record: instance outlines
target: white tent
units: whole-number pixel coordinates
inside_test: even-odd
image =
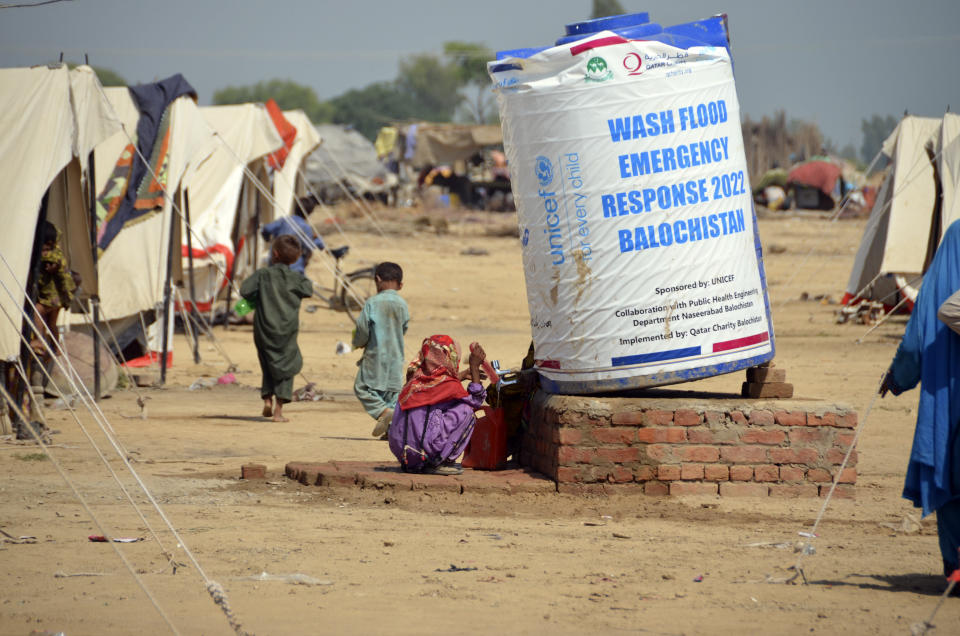
[[[844,304],[854,304],[862,300],[881,301],[888,305],[897,304],[897,293],[907,296],[907,305],[910,309],[922,274],[940,239],[935,223],[937,180],[927,145],[930,140],[938,138],[941,127],[941,118],[906,116],[883,144],[882,151],[891,161],[890,170],[880,189],[863,235],[846,289]]]
[[[226,283],[221,271],[238,279],[251,272],[257,265],[256,252],[248,249],[245,244],[256,238],[256,227],[249,227],[258,223],[262,211],[272,210],[272,205],[244,170],[245,166],[264,190],[270,192],[265,157],[282,146],[283,141],[263,104],[242,104],[238,105],[205,107],[200,110],[216,133],[220,142],[210,156],[186,183],[191,225],[194,231],[192,237],[195,295],[198,308],[208,309]],[[188,267],[187,236],[182,236],[184,267]]]
[[[940,137],[936,149],[939,155],[938,171],[942,190],[941,209],[941,226],[944,230],[953,222],[960,219],[960,115],[948,113],[943,118]]]
[[[281,169],[274,172],[273,185],[273,195],[275,203],[271,220],[289,215],[294,212],[294,198],[304,197],[307,193],[301,170],[307,156],[315,150],[321,143],[321,137],[305,113],[301,110],[283,111],[284,117],[296,128],[297,134]],[[265,218],[263,222],[270,222]]]
[[[320,124],[317,129],[323,141],[321,145],[308,156],[305,166],[308,180],[321,194],[325,193],[331,198],[341,197],[340,182],[345,185],[356,194],[375,193],[384,192],[397,182],[395,176],[390,174],[379,160],[373,143],[354,129],[332,124]]]
[[[0,69],[0,190],[3,200],[0,214],[4,221],[4,232],[0,233],[0,252],[7,263],[0,265],[0,311],[0,357],[7,361],[15,359],[20,351],[19,329],[36,229],[44,195],[51,188],[46,215],[64,234],[66,256],[74,269],[88,270],[93,259],[88,226],[89,211],[80,183],[90,150],[99,142],[118,128],[117,122],[111,118],[100,95],[101,88],[94,72],[84,65],[70,72],[64,64],[54,68],[46,67]],[[85,272],[88,288],[95,285],[96,278],[92,271]]]

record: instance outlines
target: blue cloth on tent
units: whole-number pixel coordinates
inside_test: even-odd
[[[296,237],[300,243],[302,254],[296,263],[290,265],[290,269],[305,275],[305,255],[316,249],[325,250],[325,244],[321,237],[315,236],[310,243],[303,237],[312,237],[315,231],[305,219],[298,215],[290,215],[276,220],[261,227],[261,234],[265,240],[272,240],[283,235],[291,235]]]
[[[960,445],[957,441],[960,415],[960,338],[936,317],[940,305],[960,287],[960,220],[948,228],[927,272],[905,332],[890,369],[891,390],[896,394],[920,384],[920,395],[917,420],[903,494],[923,511],[924,517],[960,495]]]
[[[179,97],[189,95],[196,99],[198,94],[182,75],[178,73],[159,82],[128,87],[132,99],[139,111],[136,142],[138,151],[133,157],[126,191],[117,211],[110,217],[98,243],[100,248],[105,249],[127,223],[152,211],[148,209],[138,209],[136,205],[140,185],[147,174],[147,165],[142,157],[152,160],[154,153],[154,147],[158,139],[164,114],[169,104]]]

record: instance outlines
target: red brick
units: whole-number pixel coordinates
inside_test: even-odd
[[[636,481],[648,481],[654,479],[655,472],[654,467],[647,465],[639,465],[634,470],[634,477]]]
[[[835,426],[842,428],[855,428],[857,425],[858,417],[856,412],[852,412],[844,415],[837,414],[835,417]]]
[[[676,449],[674,454],[679,457],[682,461],[697,462],[716,462],[719,458],[719,448],[712,446],[681,446]]]
[[[729,466],[729,477],[731,481],[751,481],[753,478],[753,466],[744,466],[738,465],[738,466]]]
[[[617,463],[634,462],[639,460],[640,456],[639,448],[634,447],[628,448],[600,448],[596,449],[596,456],[604,460]]]
[[[808,426],[823,426],[836,427],[836,415],[831,412],[826,412],[821,417],[809,412],[808,417]]]
[[[728,466],[720,464],[708,464],[704,466],[704,479],[710,481],[728,481],[730,474],[730,469]]]
[[[655,462],[661,463],[672,458],[672,451],[674,447],[666,444],[650,444],[645,447],[645,454],[648,459]]]
[[[580,429],[560,428],[556,429],[558,433],[557,442],[562,445],[576,445],[582,443],[583,437],[583,433]]]
[[[789,436],[791,444],[805,444],[821,442],[825,441],[827,438],[827,432],[821,429],[798,429],[790,430]]]
[[[755,483],[725,482],[719,484],[719,492],[721,496],[728,497],[767,497],[769,486],[761,483]]]
[[[752,367],[747,369],[747,381],[757,383],[786,382],[786,370],[780,368],[758,367]]]
[[[769,495],[772,497],[783,497],[787,498],[804,497],[818,497],[818,487],[814,484],[771,484],[769,487]]]
[[[648,410],[644,412],[644,422],[646,426],[665,426],[672,423],[674,415],[673,411],[659,410]]]
[[[738,432],[733,428],[728,429],[724,428],[713,430],[700,427],[687,429],[687,441],[699,444],[740,444]]]
[[[716,495],[718,491],[718,486],[716,483],[696,482],[671,482],[669,490],[671,496],[696,495]]]
[[[747,425],[747,419],[745,415],[740,411],[732,411],[727,413],[732,421],[739,425]]]
[[[678,427],[655,427],[653,428],[644,428],[636,429],[636,440],[643,443],[680,443],[687,440],[687,429]]]
[[[264,479],[266,476],[266,465],[260,464],[245,464],[241,466],[241,479]]]
[[[768,410],[755,410],[750,412],[749,419],[749,424],[752,426],[769,426],[774,424],[774,416],[772,412]]]
[[[777,430],[766,430],[748,429],[741,434],[741,439],[742,443],[755,444],[779,445],[786,440],[786,435],[783,431]]]
[[[771,465],[759,465],[754,468],[754,480],[758,482],[775,482],[779,480],[779,471],[777,466]]]
[[[840,474],[838,481],[837,479],[838,484],[845,483],[851,484],[856,482],[857,472],[855,468],[845,468]]]
[[[843,462],[846,452],[835,448],[832,448],[827,450],[825,457],[826,461],[830,464],[839,465]],[[858,450],[854,450],[850,453],[850,457],[846,465],[854,468],[857,464],[858,458]]]
[[[623,466],[615,466],[607,473],[607,481],[614,483],[623,483],[632,482],[634,478],[633,470]]]
[[[722,423],[725,419],[724,413],[717,411],[705,411],[703,415],[704,415],[704,422],[711,426],[716,426]]]
[[[743,382],[741,389],[741,396],[753,399],[784,399],[792,397],[794,390],[792,384],[784,382],[756,383],[747,382]]]
[[[702,464],[685,463],[681,465],[681,480],[702,480],[704,477],[704,465]]]
[[[721,447],[721,456],[724,461],[735,463],[762,463],[767,461],[767,448],[762,446],[734,446],[730,447]]]
[[[779,469],[779,477],[780,481],[800,481],[804,480],[805,473],[805,469],[797,467],[781,466]]]
[[[652,496],[665,496],[669,494],[669,485],[656,481],[647,481],[644,485],[644,494]]]
[[[613,414],[612,423],[617,426],[629,425],[634,426],[640,426],[644,424],[644,417],[642,411],[624,411]]]
[[[852,485],[848,485],[838,484],[835,489],[833,495],[834,498],[850,499],[855,499],[855,487]],[[830,485],[825,484],[820,486],[820,497],[826,497],[830,490]]]
[[[621,427],[612,427],[608,428],[596,428],[592,430],[592,436],[596,442],[603,444],[629,444],[636,440],[636,436],[637,432],[635,428]]]
[[[854,443],[855,435],[854,433],[844,433],[836,432],[834,440],[834,445],[839,447],[845,451]]]
[[[568,467],[561,466],[557,470],[557,481],[566,483],[573,482],[579,482],[583,480],[582,468]]]
[[[681,465],[661,465],[657,467],[657,478],[662,481],[668,481],[679,480],[681,477]]]
[[[810,468],[807,473],[807,480],[816,483],[828,483],[832,481],[832,477],[829,471],[819,468]]]
[[[807,419],[805,412],[793,412],[779,411],[774,414],[777,425],[778,424],[784,426],[802,426],[806,425]]]
[[[769,450],[769,458],[773,463],[780,464],[804,464],[810,466],[814,466],[818,464],[819,460],[819,452],[813,448],[773,448]]]
[[[688,409],[679,409],[675,411],[673,418],[674,423],[678,426],[696,426],[701,424],[701,416],[698,412]]]
[[[557,453],[558,460],[560,464],[566,465],[578,463],[590,463],[593,457],[593,453],[590,449],[586,449],[581,447],[569,446],[561,446]]]

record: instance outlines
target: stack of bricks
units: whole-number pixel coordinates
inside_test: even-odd
[[[746,369],[747,381],[742,384],[741,396],[756,399],[784,399],[793,397],[793,385],[786,382],[786,373],[784,369],[775,367],[772,361],[759,366]]]
[[[858,415],[847,407],[808,401],[753,402],[740,399],[724,399],[590,398],[537,394],[532,403],[531,422],[523,441],[520,463],[555,479],[561,492],[611,492],[639,490],[651,495],[794,496],[825,496],[852,442]],[[854,449],[847,467],[840,475],[836,495],[852,497],[856,474],[857,453]]]

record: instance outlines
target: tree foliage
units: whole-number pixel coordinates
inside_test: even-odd
[[[330,104],[320,101],[313,89],[289,80],[274,79],[249,86],[229,87],[216,91],[213,95],[213,104],[218,105],[236,104],[254,102],[265,102],[272,98],[276,101],[279,107],[284,110],[302,109],[312,121],[317,123],[331,121],[333,117],[333,110]]]
[[[394,121],[411,118],[417,118],[417,108],[412,100],[398,89],[395,82],[378,82],[359,89],[354,89],[332,99],[328,103],[332,112],[332,122],[351,125],[370,140],[375,139],[380,128]]]
[[[419,54],[400,61],[396,83],[398,91],[407,97],[415,107],[418,117],[435,122],[451,122],[454,114],[463,97],[458,92],[462,85],[460,68],[455,65],[447,63],[437,56],[430,54]]]
[[[862,160],[867,163],[871,162],[879,151],[884,141],[895,128],[898,122],[897,118],[889,115],[885,117],[875,114],[868,119],[861,120],[862,142],[860,151]]]
[[[618,0],[593,0],[592,7],[591,19],[595,19],[609,16],[620,15],[627,13]]]
[[[444,55],[456,71],[462,85],[461,92],[462,101],[457,112],[463,116],[455,118],[479,124],[496,122],[497,116],[489,76],[487,70],[487,63],[495,58],[494,53],[487,47],[481,44],[454,41],[444,43]]]

